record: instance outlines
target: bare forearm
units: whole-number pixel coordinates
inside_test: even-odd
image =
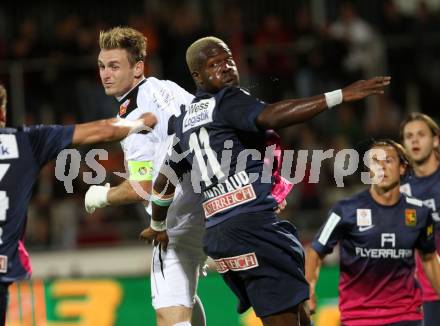
[[[259,115],[256,120],[256,124],[263,129],[274,129],[281,128],[307,121],[311,119],[328,108],[339,104],[343,102],[350,102],[360,100],[371,95],[383,94],[385,87],[389,85],[391,78],[386,75],[381,77],[376,77],[366,80],[360,80],[345,87],[345,88],[307,98],[287,100],[268,105]]]
[[[434,288],[438,295],[440,295],[440,262],[437,253],[433,253],[423,256],[422,257],[423,267],[426,275],[430,282],[433,288]]]
[[[324,94],[301,99],[294,99],[286,100],[271,104],[268,105],[261,114],[257,117],[256,122],[259,127],[263,129],[277,129],[304,122],[309,120],[327,109],[327,105]]]
[[[113,206],[120,205],[138,203],[146,203],[146,196],[151,193],[151,181],[145,181],[139,182],[126,180],[117,186],[110,189],[107,196],[108,203]]]
[[[320,268],[322,263],[322,259],[314,249],[310,247],[308,247],[306,251],[305,268],[305,276],[311,287],[314,289],[316,285],[319,276]]]
[[[115,118],[106,119],[75,125],[72,141],[72,145],[83,145],[122,140],[124,138],[130,133],[154,127],[157,122],[156,117],[151,113],[144,113],[139,119],[131,121],[123,119]]]
[[[153,218],[156,221],[164,221],[166,218],[169,206],[164,204],[159,206],[161,199],[170,200],[174,195],[175,190],[175,186],[163,173],[159,173],[159,174],[155,181],[153,188],[154,188],[153,192],[153,196],[158,197],[153,200],[152,208]]]

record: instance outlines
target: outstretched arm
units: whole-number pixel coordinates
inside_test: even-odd
[[[261,129],[278,129],[307,121],[324,111],[328,108],[343,102],[350,102],[359,100],[371,95],[378,94],[383,94],[385,87],[390,84],[391,77],[377,77],[366,80],[360,80],[340,90],[311,97],[299,99],[294,99],[286,100],[270,104],[257,116],[256,123]]]
[[[121,140],[126,137],[129,133],[133,133],[150,129],[156,125],[157,120],[154,114],[150,113],[145,113],[138,120],[131,121],[119,118],[114,118],[106,119],[75,125],[72,141],[73,146],[83,145]]]

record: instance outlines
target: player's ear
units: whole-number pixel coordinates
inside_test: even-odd
[[[407,172],[408,169],[409,171],[409,167],[408,164],[402,163],[401,163],[399,167],[400,176],[405,176]]]
[[[141,78],[144,73],[144,62],[142,61],[138,61],[135,65],[135,77],[137,78]]]
[[[438,148],[440,145],[440,139],[439,139],[440,137],[437,135],[435,135],[433,141],[433,146],[434,148]]]
[[[191,74],[193,78],[193,79],[197,85],[203,85],[203,80],[202,82],[201,74],[197,71],[193,71]]]

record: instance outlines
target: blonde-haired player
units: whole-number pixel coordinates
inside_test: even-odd
[[[146,56],[147,40],[140,32],[128,27],[116,27],[100,33],[99,43],[101,50],[98,57],[98,65],[102,83],[107,95],[116,97],[120,105],[119,116],[129,120],[135,119],[144,112],[153,112],[157,117],[158,123],[150,134],[144,135],[139,134],[128,137],[121,143],[129,172],[129,179],[111,188],[103,186],[91,186],[85,197],[85,204],[88,212],[92,212],[99,207],[144,202],[149,196],[156,173],[163,161],[171,141],[168,131],[168,121],[171,116],[180,114],[180,105],[191,103],[193,96],[173,82],[144,76],[144,61]],[[201,245],[204,229],[204,219],[201,211],[195,203],[200,199],[193,192],[189,178],[184,178],[181,183],[181,188],[171,207],[167,229],[172,240],[166,251],[159,247],[155,247],[152,260],[151,277],[152,305],[156,311],[157,325],[190,325],[192,309],[197,300],[196,291],[200,265],[205,260]]]

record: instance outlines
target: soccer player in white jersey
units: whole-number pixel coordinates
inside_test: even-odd
[[[101,80],[107,95],[116,97],[120,104],[119,116],[130,120],[135,119],[144,112],[151,112],[155,114],[158,121],[153,131],[148,134],[138,134],[127,137],[122,144],[129,174],[129,178],[120,184],[112,187],[106,186],[91,186],[85,196],[86,210],[91,213],[97,208],[134,203],[145,203],[148,212],[151,206],[144,201],[151,195],[152,182],[155,178],[172,140],[168,133],[168,121],[171,116],[180,114],[180,106],[192,102],[193,96],[171,81],[159,80],[153,77],[144,78],[144,61],[146,54],[146,38],[138,31],[125,27],[116,27],[100,33],[99,44],[101,50],[98,57],[98,63]],[[152,304],[156,312],[157,324],[161,326],[176,325],[191,325],[191,317],[194,304],[201,308],[201,304],[196,295],[199,268],[205,258],[201,245],[204,232],[204,222],[203,213],[197,204],[199,197],[193,193],[189,175],[181,180],[178,201],[174,200],[168,216],[167,230],[171,240],[166,251],[159,246],[154,248],[151,269]],[[204,324],[203,308],[194,310],[203,313],[193,316],[193,325]]]

